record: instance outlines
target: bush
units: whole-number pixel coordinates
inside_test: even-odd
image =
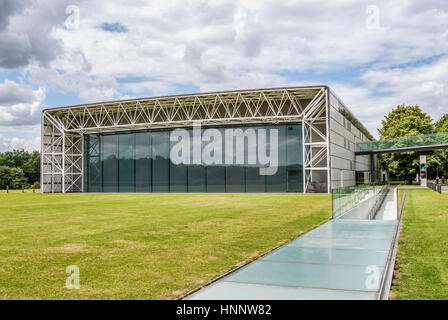
[[[14,189],[20,189],[27,184],[27,180],[23,171],[21,168],[17,168],[13,167],[12,168],[4,166],[0,166],[0,188],[5,190],[7,185],[9,188]]]
[[[11,178],[10,182],[12,190],[13,189],[21,189],[27,182],[27,180],[23,171],[21,168],[11,168],[10,176]]]
[[[6,186],[9,185],[10,181],[10,174],[11,168],[10,168],[6,166],[0,166],[0,189],[6,189]]]

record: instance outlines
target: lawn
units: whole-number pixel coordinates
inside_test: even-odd
[[[395,299],[448,299],[448,194],[439,194],[431,190],[407,190],[407,195],[403,220],[403,225],[399,242],[397,261],[391,297]]]
[[[249,261],[292,239],[329,219],[331,215],[331,195],[267,194],[40,194],[0,191],[0,299],[174,299],[228,271]],[[68,275],[65,271],[68,265],[77,265],[80,271],[80,289],[68,290],[65,285]]]

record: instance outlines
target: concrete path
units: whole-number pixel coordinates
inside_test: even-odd
[[[398,196],[398,192],[397,188],[394,188],[389,191],[382,205],[378,211],[375,217],[375,220],[397,220],[398,216],[398,208],[397,204],[398,204],[397,198]]]
[[[215,300],[240,299],[377,299],[379,290],[376,286],[381,280],[396,228],[397,221],[335,219],[330,221],[259,259],[217,281],[186,298],[199,300],[208,299]]]

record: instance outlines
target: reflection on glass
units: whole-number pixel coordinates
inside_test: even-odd
[[[303,192],[302,128],[300,124],[214,128],[214,137],[210,140],[199,142],[199,150],[209,152],[209,161],[200,163],[194,163],[192,154],[198,141],[189,143],[190,158],[187,163],[176,164],[170,161],[170,150],[176,142],[170,142],[171,130],[99,135],[94,134],[85,136],[85,190],[91,192],[255,192]],[[271,175],[261,175],[260,167],[269,167],[253,161],[254,157],[269,157],[272,149],[269,130],[278,130],[278,166]],[[222,151],[206,147],[210,142],[220,138],[220,134],[222,139],[218,145],[222,146]],[[235,129],[232,144],[226,138],[226,129]],[[258,133],[259,129],[264,130],[264,138],[259,139]],[[192,130],[188,130],[189,136],[193,137]],[[260,156],[260,148],[266,152]],[[210,157],[216,161],[210,162]]]
[[[119,165],[119,192],[135,192],[135,133],[125,134],[118,135]]]
[[[152,172],[151,149],[151,134],[148,132],[140,132],[135,134],[135,192],[152,192]]]
[[[100,159],[100,137],[97,135],[89,135],[85,137],[85,147],[90,157],[86,157],[86,166],[87,173],[85,177],[85,190],[89,192],[102,192],[102,167]]]
[[[101,137],[101,156],[102,162],[103,192],[118,192],[118,135],[105,135]]]
[[[153,167],[152,165],[153,191],[156,192],[169,192],[169,186],[170,164],[169,156],[170,150],[169,131],[163,131],[161,132],[153,132],[151,136],[152,140],[152,159]]]

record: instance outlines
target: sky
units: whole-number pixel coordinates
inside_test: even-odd
[[[399,104],[418,105],[435,120],[448,111],[448,0],[419,0],[369,1],[357,0],[245,1],[202,1],[174,0],[154,1],[132,0],[85,1],[65,0],[0,0],[0,152],[16,149],[37,150],[40,145],[40,113],[42,109],[90,102],[162,95],[226,90],[321,84],[328,84],[375,137],[385,115]]]

